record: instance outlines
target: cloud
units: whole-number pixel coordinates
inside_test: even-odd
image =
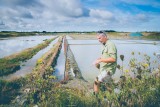
[[[39,5],[42,5],[37,1],[39,0],[1,0],[0,2],[0,6],[5,7],[14,7],[18,6],[27,7],[31,7]]]
[[[3,21],[0,20],[0,26],[1,26],[5,25]]]
[[[138,25],[142,30],[144,26],[149,26],[150,23],[154,29],[156,27],[160,25],[154,24],[151,23],[156,23],[160,15],[157,13],[153,13],[153,11],[147,12],[149,11],[143,11],[143,9],[136,8],[136,6],[132,6],[132,4],[139,5],[147,5],[152,6],[149,4],[153,4],[155,6],[159,6],[159,2],[157,0],[153,0],[157,2],[148,1],[148,0],[146,4],[144,0],[139,1],[115,0],[100,0],[102,1],[96,0],[0,0],[0,30],[4,29],[9,30],[28,30],[26,31],[33,30],[39,30],[44,31],[42,30],[51,31],[63,31],[72,30],[70,31],[79,30],[85,31],[89,30],[112,29],[114,30],[123,29],[130,29],[134,30],[138,29]]]
[[[60,16],[67,17],[79,17],[88,16],[89,14],[89,10],[87,8],[83,7],[80,1],[78,0],[57,0],[59,1],[55,0],[45,0],[47,1],[41,0],[41,3],[44,4],[45,7],[48,12],[46,15],[48,16],[50,13],[50,16],[56,17]],[[46,12],[44,11],[43,11],[44,13]]]
[[[71,1],[65,0],[45,0],[47,1],[42,0],[38,1],[39,0],[31,0],[27,1],[21,0],[12,0],[11,2],[8,0],[1,0],[0,3],[2,8],[0,11],[1,16],[0,17],[2,19],[13,29],[31,29],[28,27],[37,28],[42,27],[47,25],[47,23],[49,27],[51,24],[54,25],[62,23],[66,24],[66,22],[70,21],[76,18],[84,17],[88,17],[89,15],[89,9],[85,8],[81,3],[80,0],[69,0]]]
[[[9,29],[9,28],[1,19],[0,22],[0,29]]]
[[[91,9],[90,12],[90,16],[95,18],[100,19],[98,18],[105,20],[111,20],[113,18],[113,14],[111,12],[104,10],[95,9]]]
[[[135,18],[136,19],[143,22],[147,22],[151,20],[153,17],[151,15],[141,14],[137,14]]]

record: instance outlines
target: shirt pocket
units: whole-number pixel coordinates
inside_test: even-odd
[[[107,53],[108,53],[108,49],[109,48],[105,47],[104,52]]]

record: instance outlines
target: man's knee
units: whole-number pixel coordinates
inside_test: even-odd
[[[98,81],[98,77],[96,77],[95,81]]]
[[[101,82],[99,81],[94,81],[94,84],[98,86],[99,86]]]

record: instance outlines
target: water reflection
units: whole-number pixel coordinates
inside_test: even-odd
[[[37,45],[43,42],[43,40],[52,38],[55,36],[28,36],[24,37],[11,37],[3,39],[2,37],[3,40],[0,40],[0,58],[7,56],[20,51],[24,50],[24,49],[32,47]]]
[[[61,51],[60,52],[59,56],[57,60],[57,65],[55,67],[55,72],[53,72],[53,75],[57,75],[56,76],[58,79],[58,81],[65,79],[64,78],[65,65],[65,61],[64,48],[64,42],[63,42]]]

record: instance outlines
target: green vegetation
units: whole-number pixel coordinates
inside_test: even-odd
[[[147,36],[144,36],[145,39],[149,39],[160,40],[160,32],[146,32],[143,34]]]
[[[25,36],[29,36],[42,35],[52,35],[55,33],[51,32],[44,32],[46,31],[40,32],[36,31],[30,32],[24,32],[10,31],[1,31],[0,33],[0,37],[14,37]]]
[[[58,41],[53,47],[54,48],[49,49],[51,50],[49,51],[43,55],[40,59],[37,60],[36,66],[32,73],[32,75],[37,75],[35,76],[46,78],[50,76],[48,75],[52,75],[53,70],[51,66],[53,66],[51,65],[55,66],[57,61],[56,61],[58,57],[62,44],[63,37],[60,37]]]
[[[129,63],[130,67],[129,69],[123,70],[123,66],[118,65],[118,67],[122,73],[123,71],[121,78],[119,82],[115,84],[106,84],[107,89],[115,90],[115,87],[120,90],[117,92],[106,91],[102,91],[99,95],[99,97],[103,102],[105,99],[105,103],[106,105],[117,106],[127,106],[125,107],[131,106],[136,107],[134,106],[140,107],[138,106],[145,107],[156,107],[160,106],[160,68],[153,68],[150,66],[151,62],[150,61],[150,57],[146,55],[144,55],[144,59],[146,59],[142,62],[138,62],[136,58],[132,58]],[[130,76],[129,73],[132,72],[135,74],[132,76]],[[156,61],[152,62],[152,63],[156,64],[157,63]],[[134,55],[134,52],[132,52],[132,55]],[[121,59],[123,62],[122,58]]]
[[[7,75],[14,72],[19,69],[20,69],[20,66],[21,62],[22,62],[31,58],[39,51],[44,48],[48,46],[55,38],[47,40],[46,41],[32,48],[29,48],[22,51],[18,53],[11,55],[7,57],[1,58],[0,61],[0,76]]]
[[[30,91],[28,95],[27,99],[23,106],[32,106],[37,105],[41,107],[52,107],[56,106],[61,107],[71,106],[82,107],[93,107],[98,106],[98,104],[94,96],[85,96],[85,94],[84,92],[79,90],[80,89],[74,89],[62,87],[61,86],[59,83],[54,83],[50,81],[52,80],[46,79],[48,80],[40,79],[34,83],[34,87],[35,85],[37,86],[39,90],[34,91]],[[38,85],[38,84],[42,84],[43,85]],[[21,104],[20,106],[22,106]]]
[[[22,32],[8,31],[1,31],[0,33],[0,37],[12,37],[23,36],[27,36],[36,35],[36,32]]]
[[[25,85],[25,79],[23,78],[22,78],[9,82],[4,80],[0,80],[0,104],[9,104],[11,100],[15,99],[16,96],[20,94],[19,91],[19,90],[23,85],[24,83]]]

